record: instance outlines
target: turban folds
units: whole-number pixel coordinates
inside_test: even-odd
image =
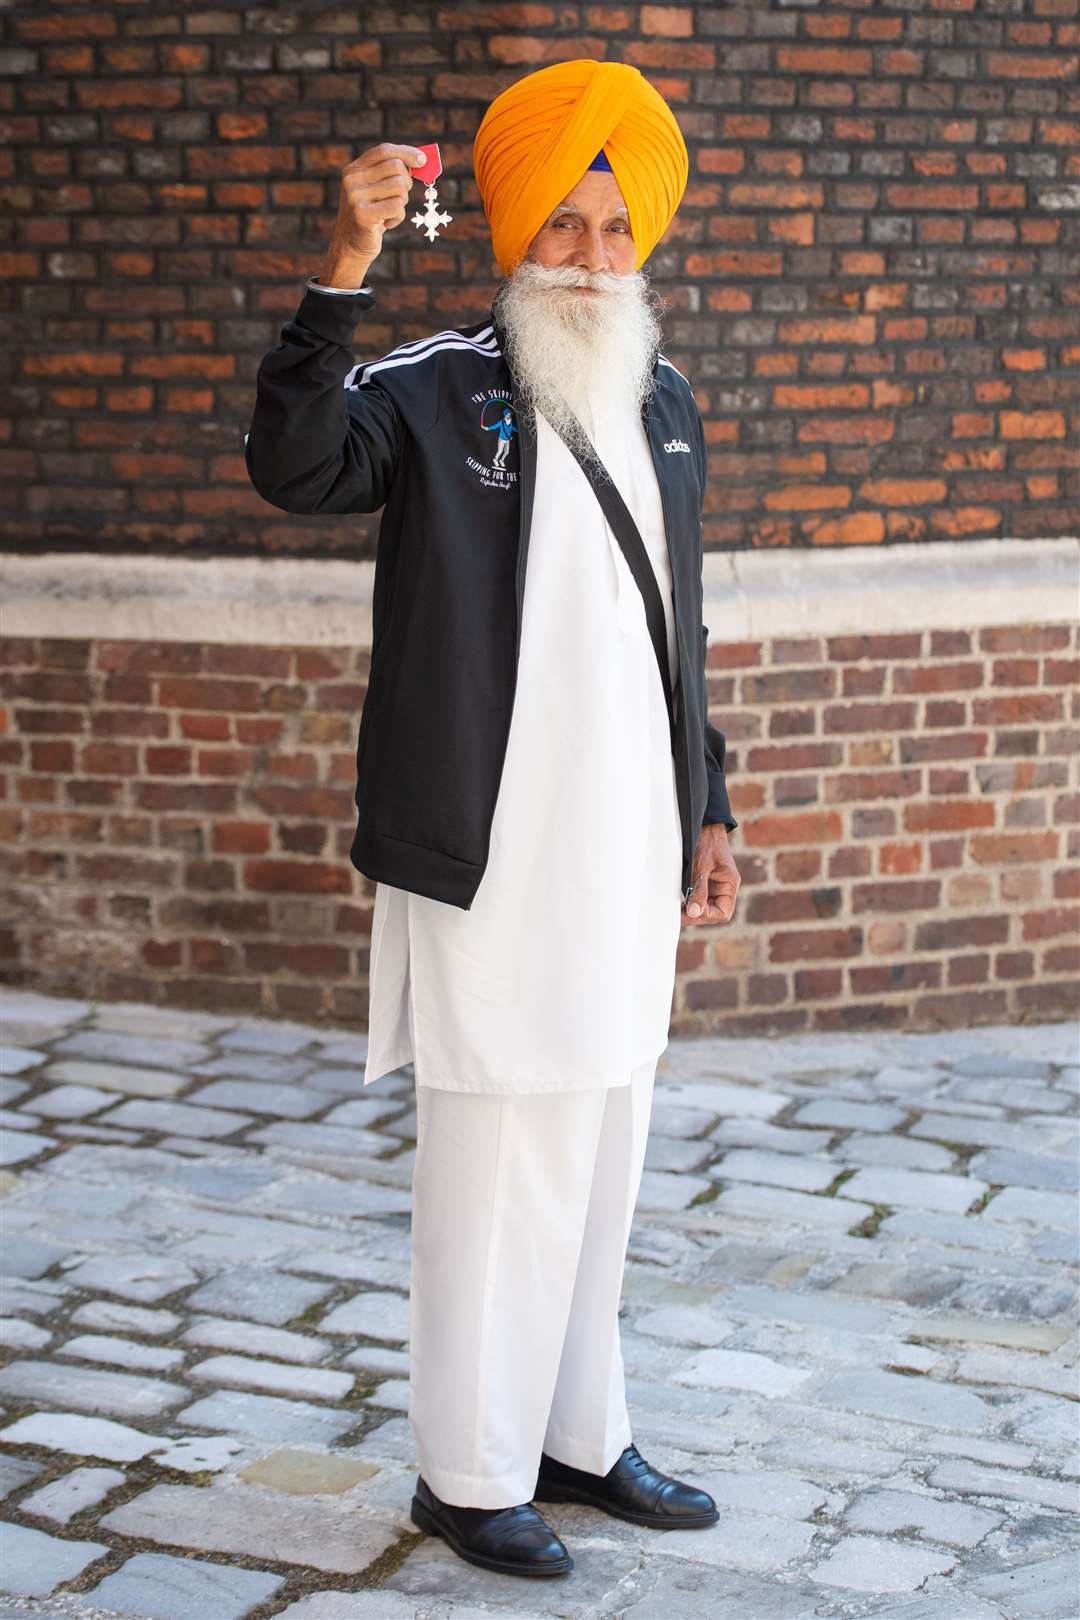
[[[494,99],[483,116],[473,144],[473,169],[492,236],[493,252],[504,274],[511,273],[554,208],[573,190],[599,153],[604,152],[626,204],[639,268],[667,229],[686,188],[690,164],[684,140],[670,106],[635,66],[585,58],[552,64],[520,78]]]

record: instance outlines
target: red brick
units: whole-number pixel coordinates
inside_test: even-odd
[[[1022,918],[1022,936],[1025,941],[1034,941],[1066,935],[1074,936],[1080,926],[1080,908],[1061,907],[1039,912],[1025,913]]]
[[[814,969],[797,971],[794,977],[794,990],[796,999],[801,1001],[836,997],[841,993],[843,984],[842,969]]]
[[[740,697],[743,704],[766,704],[805,701],[817,697],[828,697],[834,693],[836,682],[835,671],[827,668],[808,670],[795,669],[769,670],[761,673],[743,676],[740,685]]]
[[[1034,984],[1018,986],[1015,993],[1017,1012],[1020,1017],[1030,1014],[1037,1018],[1052,1019],[1076,1019],[1077,1001],[1075,978],[1057,982],[1038,982]]]
[[[771,892],[750,894],[745,903],[743,920],[751,925],[784,922],[808,921],[837,916],[842,904],[842,891],[837,887],[810,890],[780,889]]]
[[[1080,967],[1080,943],[1073,941],[1067,944],[1054,947],[1043,953],[1040,966],[1042,973],[1057,974],[1057,973],[1068,974],[1075,984]]]
[[[901,633],[863,634],[832,636],[827,641],[827,652],[830,660],[847,663],[859,660],[909,660],[919,658],[922,652],[922,637],[919,631]]]
[[[891,876],[911,875],[921,870],[923,865],[923,845],[919,843],[906,843],[894,842],[882,844],[879,854],[879,869],[882,875]]]
[[[1034,953],[1027,951],[997,952],[994,959],[994,976],[999,979],[1012,980],[1032,979],[1035,969],[1035,960]]]
[[[961,658],[972,651],[972,636],[968,630],[930,630],[929,635],[929,657],[934,658]]]
[[[858,48],[787,46],[779,46],[776,52],[776,66],[782,72],[790,72],[802,75],[842,76],[865,76],[871,73],[873,65],[872,51]]]
[[[214,850],[223,855],[265,855],[270,846],[270,821],[219,821],[214,829]]]
[[[1077,865],[1055,873],[1053,891],[1055,899],[1075,899],[1080,900],[1080,865]]]
[[[920,773],[913,771],[848,772],[835,774],[827,780],[825,797],[829,803],[864,803],[882,798],[906,797],[917,793],[920,788]]]
[[[807,811],[788,814],[777,814],[750,818],[740,824],[744,842],[750,845],[772,846],[809,843],[828,843],[840,838],[842,830],[842,821],[838,812]]]
[[[789,933],[781,932],[772,935],[769,944],[769,960],[774,962],[811,961],[838,957],[842,958],[860,955],[864,934],[861,928],[852,926],[815,930],[808,929]]]
[[[1004,992],[968,990],[923,997],[915,1002],[914,1016],[926,1026],[951,1026],[1004,1021],[1007,1004]]]
[[[351,879],[344,867],[311,861],[266,859],[246,861],[242,872],[245,884],[249,889],[280,893],[321,894],[349,893],[351,889]]]
[[[984,953],[977,955],[953,958],[948,965],[948,985],[952,987],[986,983],[990,974],[990,957]]]
[[[900,737],[900,756],[906,765],[918,763],[924,760],[964,760],[983,756],[989,744],[989,735],[982,731],[943,732],[939,737]]]
[[[774,710],[769,718],[769,736],[774,737],[812,737],[819,725],[813,710]]]
[[[973,836],[970,842],[970,857],[978,864],[1002,865],[1054,859],[1058,855],[1059,839],[1055,831],[1025,833],[1013,831]]]
[[[775,1006],[788,1000],[789,988],[787,979],[781,974],[772,974],[750,973],[747,983],[747,1001],[750,1006]]]
[[[871,871],[871,860],[870,851],[864,847],[844,847],[830,852],[828,874],[831,879],[839,879],[868,876]]]
[[[902,731],[910,729],[914,724],[916,712],[915,705],[907,703],[855,703],[846,705],[833,705],[826,708],[823,718],[825,732],[856,733],[886,731]]]
[[[905,882],[888,883],[880,881],[854,885],[851,896],[851,906],[854,914],[868,911],[877,913],[913,910],[931,910],[938,905],[940,897],[940,883],[930,878]]]
[[[993,827],[995,823],[995,809],[992,801],[943,800],[904,806],[904,828],[910,832],[928,833]]]
[[[986,682],[985,666],[977,661],[959,664],[925,664],[897,668],[893,675],[893,690],[898,693],[933,693],[963,690],[980,689]]]
[[[1038,625],[1019,625],[1015,626],[986,627],[979,630],[979,645],[982,650],[994,653],[1017,653],[1052,652],[1068,648],[1070,635],[1068,626]]]
[[[842,758],[842,752],[837,744],[799,744],[787,746],[753,747],[748,750],[746,769],[753,774],[784,770],[812,769],[838,765]]]
[[[941,964],[933,960],[923,960],[903,963],[899,962],[861,967],[853,967],[849,970],[851,990],[854,995],[878,995],[920,989],[936,989],[941,983]]]
[[[1002,686],[1029,686],[1037,684],[1039,679],[1039,660],[1033,657],[1027,658],[995,659],[992,664],[992,684]]]
[[[801,883],[808,882],[820,873],[822,860],[821,851],[816,849],[779,850],[775,857],[775,876],[782,883]]]
[[[694,15],[692,7],[685,7],[674,5],[646,5],[641,6],[639,27],[645,35],[657,34],[672,37],[692,37],[694,30]]]
[[[761,642],[709,642],[706,653],[706,665],[709,670],[755,667],[763,663],[763,648]]]

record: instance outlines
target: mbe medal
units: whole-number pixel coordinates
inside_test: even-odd
[[[430,241],[434,241],[440,228],[449,224],[453,216],[439,210],[435,181],[442,171],[442,165],[438,143],[428,145],[418,144],[417,149],[427,155],[425,164],[410,170],[413,176],[426,182],[424,210],[413,215],[412,221],[416,227],[424,230]]]

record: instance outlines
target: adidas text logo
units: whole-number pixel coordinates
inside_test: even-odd
[[[690,445],[679,439],[675,439],[665,443],[663,447],[666,452],[681,452],[690,453]]]

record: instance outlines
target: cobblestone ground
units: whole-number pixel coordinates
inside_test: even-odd
[[[363,1037],[308,1027],[4,993],[4,1066],[2,1482],[5,1499],[0,1616],[155,1616],[165,1620],[459,1620],[623,1616],[636,1620],[774,1620],[874,1616],[898,1620],[1074,1620],[1080,1612],[1077,1518],[1077,1036],[1067,1025],[901,1036],[858,1035],[672,1043],[660,1066],[649,1155],[625,1279],[623,1340],[636,1438],[650,1460],[711,1490],[723,1514],[709,1532],[650,1533],[577,1507],[546,1510],[577,1558],[569,1579],[537,1583],[479,1572],[415,1530],[407,1515],[415,1472],[407,1421],[407,1283],[413,1080],[403,1071],[362,1090]]]

